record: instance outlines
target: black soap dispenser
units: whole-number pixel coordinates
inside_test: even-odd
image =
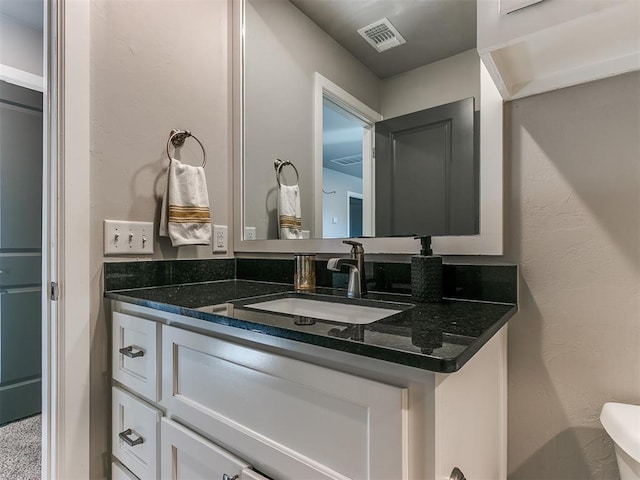
[[[434,256],[431,247],[431,236],[415,237],[420,238],[421,244],[421,248],[420,255],[412,256],[411,269],[411,284],[412,296],[415,301],[430,303],[441,302],[443,297],[443,270],[442,257],[438,256]]]

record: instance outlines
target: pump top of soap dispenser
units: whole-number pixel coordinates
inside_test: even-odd
[[[422,236],[418,237],[414,237],[417,239],[419,238],[421,243],[420,255],[423,256],[431,256],[433,255],[433,251],[431,247],[431,236]]]

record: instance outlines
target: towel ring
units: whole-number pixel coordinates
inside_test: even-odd
[[[299,182],[299,174],[297,169],[294,164],[287,160],[284,161],[280,159],[276,159],[274,162],[274,167],[276,171],[276,179],[279,186],[283,186],[280,180],[280,176],[282,169],[286,166],[291,166],[294,170],[296,174],[296,180],[295,184],[297,185]]]
[[[197,141],[201,148],[202,149],[203,157],[202,167],[205,167],[206,163],[206,153],[205,148],[198,138],[194,135],[188,130],[180,130],[172,129],[169,138],[167,142],[166,148],[167,154],[170,160],[172,159],[170,152],[170,144],[173,144],[175,148],[181,147],[185,143],[186,138],[190,137]]]

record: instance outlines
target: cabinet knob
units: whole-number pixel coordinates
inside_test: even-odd
[[[119,433],[119,438],[123,440],[128,445],[132,447],[143,443],[144,441],[143,437],[138,437],[138,438],[134,440],[129,437],[133,433],[131,428]]]
[[[119,349],[119,353],[130,358],[133,358],[140,357],[144,356],[144,351],[142,350],[133,351],[133,346],[128,346]]]
[[[237,475],[237,474],[232,477],[228,476],[227,474],[223,474],[222,479],[223,480],[237,480],[239,479],[239,475]]]

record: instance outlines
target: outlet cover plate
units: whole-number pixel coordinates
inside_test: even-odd
[[[256,240],[256,227],[245,227],[244,241],[245,240]]]
[[[150,222],[104,220],[104,255],[150,255],[154,253],[154,224]]]
[[[213,225],[213,252],[218,252],[222,253],[227,251],[227,241],[228,237],[227,234],[228,230],[226,225]]]

